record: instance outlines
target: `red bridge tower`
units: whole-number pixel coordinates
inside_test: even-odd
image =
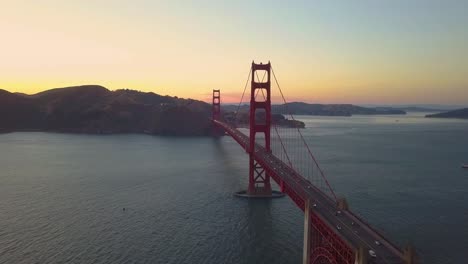
[[[256,64],[252,61],[251,74],[251,88],[250,111],[250,142],[248,150],[249,154],[249,184],[247,192],[248,196],[271,196],[272,193],[270,181],[270,177],[263,167],[261,167],[255,159],[253,154],[255,150],[256,136],[257,133],[263,133],[265,142],[264,146],[267,151],[271,152],[270,143],[271,113],[271,80],[270,76],[271,72],[271,64]],[[267,78],[265,82],[261,82],[261,80],[255,81],[255,76],[259,77],[257,71],[265,71],[265,73]],[[265,100],[259,100],[259,98],[263,98]],[[264,96],[255,96],[261,94]]]
[[[214,88],[213,92],[212,109],[212,120],[219,120],[221,115],[220,110],[220,89],[216,90]]]

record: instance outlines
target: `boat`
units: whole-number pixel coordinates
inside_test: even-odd
[[[468,164],[465,164],[461,166],[463,167],[461,168],[468,169]]]

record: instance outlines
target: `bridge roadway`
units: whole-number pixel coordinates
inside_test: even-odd
[[[281,179],[285,185],[294,190],[304,201],[309,199],[314,214],[315,214],[344,241],[355,251],[361,246],[365,248],[367,254],[370,249],[376,253],[376,257],[368,256],[369,263],[379,263],[404,264],[402,252],[394,245],[366,223],[348,210],[343,210],[338,214],[336,202],[334,201],[291,168],[286,164],[260,145],[256,144],[255,149],[254,156],[258,163],[269,172],[272,178],[279,184],[277,179]],[[221,121],[215,120],[214,123],[219,127],[223,129],[243,147],[247,151],[249,147],[249,137],[232,126]]]

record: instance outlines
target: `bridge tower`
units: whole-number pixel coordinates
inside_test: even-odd
[[[264,146],[267,151],[271,152],[270,143],[271,113],[271,65],[269,61],[268,64],[256,64],[252,61],[251,74],[251,90],[249,126],[250,126],[250,139],[248,151],[249,153],[249,184],[247,194],[251,196],[271,196],[272,192],[271,188],[270,177],[261,165],[254,159],[254,155],[256,140],[256,133],[264,133]],[[258,76],[257,71],[264,71],[267,78],[265,82],[261,82],[261,80],[256,81],[254,76]],[[255,96],[261,94],[264,96]],[[264,98],[262,100],[258,98]]]
[[[221,100],[220,90],[218,89],[213,89],[212,108],[212,122],[215,120],[221,120],[221,108],[220,104]],[[213,136],[217,137],[220,136],[224,135],[224,131],[212,123],[213,124],[212,129]]]
[[[212,109],[212,120],[219,120],[221,115],[220,106],[220,90],[213,89]]]

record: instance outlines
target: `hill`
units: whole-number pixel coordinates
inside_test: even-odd
[[[364,115],[373,115],[406,114],[403,110],[386,107],[363,107],[350,104],[311,104],[300,102],[291,102],[291,103],[276,105],[272,105],[272,112],[276,114],[281,114],[286,115],[290,114],[297,115],[305,115],[328,116],[341,116]],[[237,105],[223,105],[222,108],[225,111],[237,111],[238,107]],[[239,110],[239,112],[247,112],[249,108],[248,105],[242,105]]]
[[[341,116],[364,115],[391,114],[407,114],[403,111],[389,108],[383,108],[379,107],[375,108],[368,108],[354,105],[350,104],[310,104],[298,102],[294,102],[281,105],[276,105],[272,107],[272,111],[276,113],[285,114],[289,111],[292,115],[311,115],[334,116]]]
[[[104,87],[96,85],[87,85],[53,89],[32,95],[11,93],[0,89],[0,131],[34,130],[63,132],[84,133],[145,133],[165,135],[204,135],[210,132],[210,122],[208,118],[211,114],[211,106],[207,103],[190,99],[181,99],[176,97],[164,96],[153,93],[146,93],[125,89],[114,91],[110,91]]]
[[[459,109],[435,114],[427,115],[424,117],[431,118],[455,118],[468,119],[468,108],[462,108],[464,109]]]
[[[393,107],[394,109],[398,109],[409,112],[443,112],[444,110],[436,108],[419,107],[413,106],[415,107]]]

